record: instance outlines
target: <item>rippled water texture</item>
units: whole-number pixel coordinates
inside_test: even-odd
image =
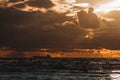
[[[29,61],[24,60],[24,62],[20,63],[19,60],[16,64],[16,62],[8,63],[0,63],[0,80],[120,80],[120,59],[39,59],[35,61],[33,61],[35,62],[27,60]]]

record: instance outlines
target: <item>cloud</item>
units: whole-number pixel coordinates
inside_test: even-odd
[[[120,20],[120,15],[119,17],[120,11],[118,10],[112,10],[114,11],[110,11],[109,13],[102,15],[105,17],[110,18],[116,20]]]
[[[56,5],[50,0],[43,0],[45,1],[41,0],[9,0],[7,1],[3,1],[0,3],[2,7],[14,7],[20,9],[20,8],[25,9],[28,5],[28,7],[37,8],[50,8]]]
[[[50,0],[43,0],[45,1],[41,0],[29,0],[27,3],[27,5],[35,7],[44,8],[49,8],[54,6],[53,2]]]
[[[0,45],[2,46],[4,45],[14,47],[39,47],[52,46],[52,44],[56,45],[57,44],[53,42],[61,39],[56,39],[62,37],[61,33],[62,33],[59,28],[58,29],[56,24],[58,24],[59,27],[59,25],[67,20],[69,21],[73,19],[70,17],[66,17],[65,14],[60,14],[53,11],[48,11],[47,13],[43,13],[39,11],[37,12],[29,12],[21,11],[17,9],[13,8],[6,8],[8,9],[1,8],[0,11],[0,15],[2,15],[2,17],[0,19],[0,23],[1,27],[0,31],[1,33],[0,35],[2,39],[0,41]],[[47,27],[45,30],[46,25]],[[47,30],[48,32],[45,31]],[[60,35],[59,37],[57,36]],[[44,30],[43,28],[44,26]],[[27,45],[24,45],[25,44]]]
[[[77,13],[78,19],[81,26],[87,28],[99,28],[100,26],[100,21],[98,16],[93,12],[94,10],[94,8],[89,8],[88,12],[87,12],[83,10],[81,10],[81,11]]]
[[[119,17],[117,17],[120,11],[112,11],[108,13],[103,16],[114,20],[110,21],[104,21],[106,22],[103,21],[101,25],[101,29],[102,30],[98,31],[96,38],[95,38],[90,42],[96,43],[96,46],[100,45],[98,46],[104,46],[105,48],[114,49],[119,49],[120,47],[118,44],[119,44],[120,39],[119,35],[120,33],[119,29],[120,31],[120,26],[119,28],[120,24],[119,25],[120,21]],[[117,15],[112,15],[115,14]]]
[[[16,2],[25,1],[23,0],[9,0],[9,2],[15,3]]]
[[[36,11],[25,11],[18,9],[17,8],[13,6],[5,8],[0,8],[0,16],[1,14],[0,21],[0,38],[1,36],[0,43],[0,47],[5,46],[13,48],[23,48],[21,49],[27,48],[31,49],[32,48],[102,48],[119,49],[120,47],[120,45],[118,44],[120,40],[119,35],[119,29],[120,31],[119,24],[119,18],[117,17],[119,14],[119,12],[116,12],[114,11],[108,14],[104,15],[101,16],[105,17],[114,18],[114,21],[107,21],[101,20],[101,27],[96,29],[93,29],[93,38],[89,38],[91,39],[84,37],[90,32],[86,29],[88,28],[81,27],[81,24],[78,24],[75,16],[71,17],[72,16],[67,16],[65,15],[69,13],[63,12],[65,13],[59,13],[53,10],[47,9],[50,8],[55,5],[50,1],[48,0],[43,1],[43,4],[42,4],[38,1],[41,1],[42,3],[42,0],[34,0],[36,1],[31,0],[30,2],[28,1],[24,3],[22,3],[22,5],[27,4],[30,6],[32,6],[42,8],[46,8],[46,12]],[[117,15],[114,16],[112,15],[113,13]],[[46,4],[49,3],[50,5]],[[16,3],[16,1],[13,2]],[[87,25],[87,23],[84,24]]]
[[[25,8],[26,5],[23,3],[18,3],[20,4],[16,4],[11,7],[21,8]]]
[[[88,3],[92,6],[96,6],[100,5],[104,3],[107,3],[115,0],[75,0],[78,2],[83,2]]]

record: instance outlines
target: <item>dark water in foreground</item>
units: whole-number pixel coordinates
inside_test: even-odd
[[[1,60],[0,65],[0,80],[120,80],[120,59],[38,59],[32,60],[25,59],[21,60],[11,60],[7,61]]]

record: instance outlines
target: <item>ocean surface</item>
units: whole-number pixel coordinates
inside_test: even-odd
[[[120,80],[120,59],[98,59],[96,58],[92,59],[83,58],[79,59],[22,59],[16,60],[18,59],[8,60],[2,60],[1,58],[0,67],[0,80]]]

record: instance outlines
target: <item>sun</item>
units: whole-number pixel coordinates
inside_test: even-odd
[[[114,1],[104,4],[99,5],[101,6],[97,6],[95,11],[98,12],[102,12],[106,13],[111,11],[114,10],[120,10],[120,0],[115,0]]]

